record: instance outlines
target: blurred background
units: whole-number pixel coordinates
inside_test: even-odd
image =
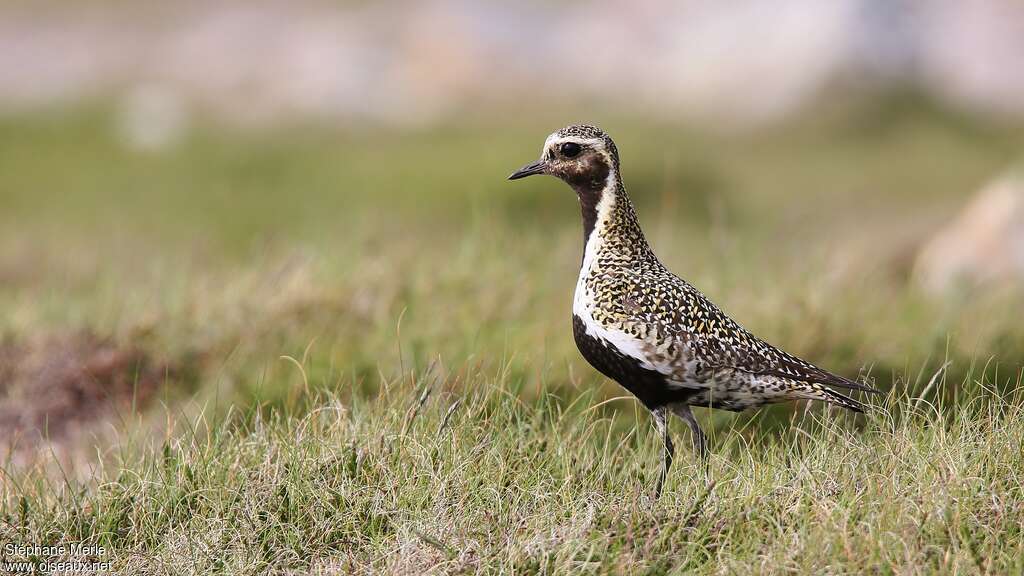
[[[136,3],[13,1],[0,6],[0,433],[29,447],[43,435],[59,440],[158,403],[274,408],[295,406],[316,389],[368,395],[392,382],[435,374],[454,389],[501,378],[525,395],[603,386],[609,397],[621,394],[578,359],[570,333],[570,304],[581,251],[578,207],[571,190],[553,180],[504,181],[508,173],[536,157],[547,134],[569,123],[598,123],[616,139],[624,161],[623,173],[647,233],[662,259],[757,334],[835,371],[929,394],[954,393],[969,374],[996,386],[1016,386],[1024,356],[1024,176],[1019,167],[1024,137],[1024,4],[1015,1],[947,2],[858,0],[753,2],[216,2]]]

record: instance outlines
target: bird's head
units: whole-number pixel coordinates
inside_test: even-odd
[[[600,190],[604,188],[610,174],[618,172],[619,164],[617,149],[609,136],[597,127],[586,125],[572,125],[551,134],[546,140],[539,160],[523,167],[509,176],[509,181],[537,174],[545,174],[558,177],[578,190],[583,189]]]

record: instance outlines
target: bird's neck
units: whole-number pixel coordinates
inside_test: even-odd
[[[616,171],[611,171],[601,186],[594,182],[574,187],[580,200],[584,232],[584,249],[583,266],[586,267],[589,259],[592,263],[599,253],[628,262],[637,259],[653,258],[653,254],[640,226],[634,207]]]

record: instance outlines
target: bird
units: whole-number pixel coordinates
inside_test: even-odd
[[[570,125],[551,134],[545,141],[540,158],[509,175],[511,181],[534,175],[549,175],[561,179],[575,191],[580,204],[583,227],[583,254],[572,306],[572,331],[579,352],[595,369],[633,394],[650,412],[664,447],[662,465],[653,493],[659,498],[671,467],[675,452],[668,425],[670,414],[681,418],[690,429],[695,456],[707,472],[709,455],[707,439],[690,407],[702,407],[737,412],[791,400],[820,400],[857,412],[865,412],[866,405],[832,388],[878,393],[873,387],[836,375],[786,352],[757,337],[736,322],[691,284],[674,274],[658,259],[641,228],[637,214],[623,183],[619,153],[613,140],[602,130],[592,125]]]

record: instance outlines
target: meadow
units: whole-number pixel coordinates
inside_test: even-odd
[[[921,293],[912,276],[913,253],[985,182],[1019,159],[1024,137],[1019,127],[968,120],[917,100],[895,100],[810,114],[808,120],[748,133],[720,133],[648,119],[608,115],[501,122],[472,115],[456,125],[411,130],[300,124],[241,131],[198,117],[182,141],[161,150],[135,150],[120,138],[105,105],[0,118],[0,434],[8,439],[0,498],[0,543],[92,542],[103,546],[117,573],[673,573],[995,574],[1024,573],[1023,394],[1024,293],[1014,288],[961,290],[940,298]],[[571,190],[550,179],[505,182],[508,173],[536,157],[545,136],[565,123],[591,119],[612,133],[623,156],[625,181],[659,257],[757,335],[837,373],[864,377],[886,392],[864,417],[797,403],[739,415],[697,410],[713,441],[710,476],[690,464],[686,426],[673,424],[679,456],[661,500],[650,498],[661,450],[644,409],[587,366],[573,347],[569,314],[582,245],[578,207]],[[75,363],[88,365],[89,386],[68,375]]]

